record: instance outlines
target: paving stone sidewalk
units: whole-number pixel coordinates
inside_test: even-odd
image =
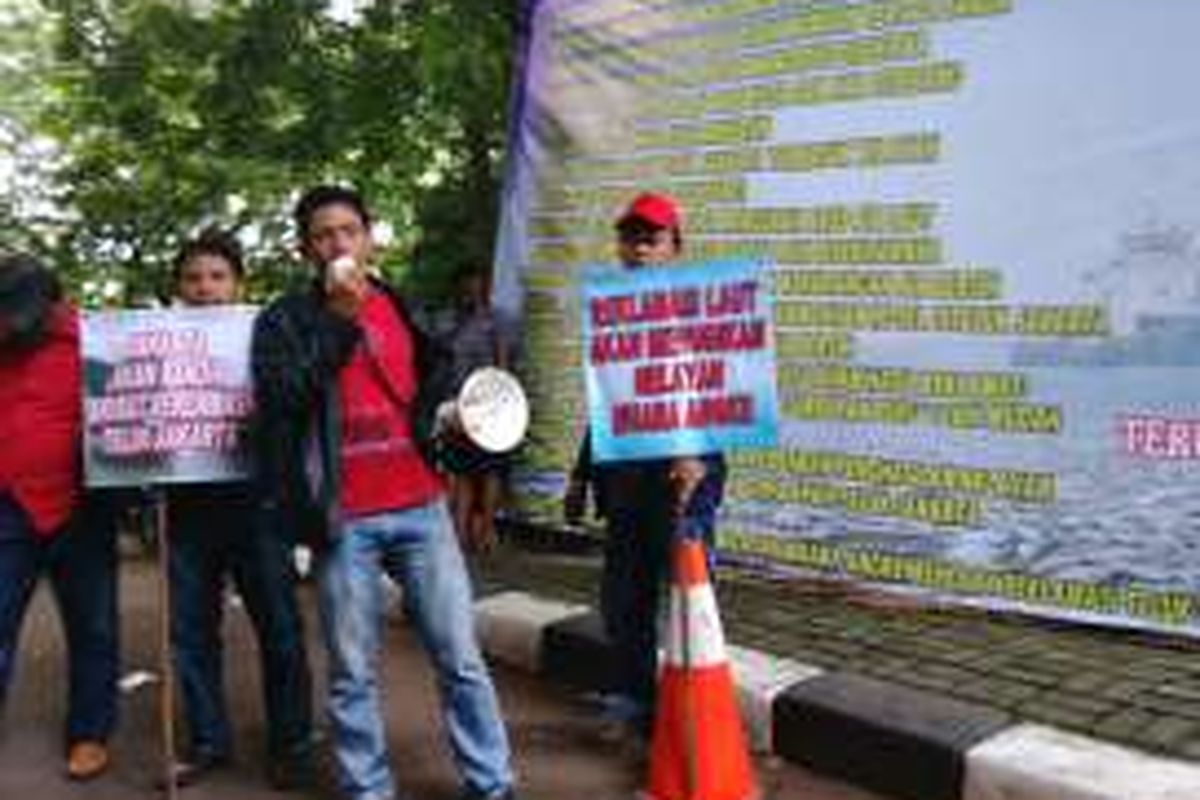
[[[738,568],[721,567],[717,589],[726,636],[732,643],[773,653],[833,671],[850,672],[994,708],[1011,715],[1014,721],[1042,723],[1146,751],[1200,761],[1200,641],[1103,629],[962,608],[935,607],[906,598],[865,591],[841,582],[817,579],[773,579]],[[481,594],[512,589],[595,606],[600,562],[596,540],[534,526],[505,526],[505,545],[471,561]]]

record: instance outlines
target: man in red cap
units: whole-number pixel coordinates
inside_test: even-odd
[[[682,247],[681,232],[681,213],[677,202],[671,196],[661,193],[648,192],[636,196],[616,223],[618,233],[634,225],[649,229],[669,232],[676,245],[671,257],[677,256]]]
[[[606,700],[606,715],[616,736],[631,734],[644,743],[649,739],[653,719],[657,670],[657,620],[662,587],[668,577],[671,540],[676,533],[700,538],[711,547],[715,530],[715,515],[722,499],[726,468],[722,454],[591,463],[590,433],[585,435],[564,496],[564,515],[569,522],[577,523],[584,513],[588,484],[594,487],[596,510],[606,523],[606,538],[600,604],[606,632],[616,651],[618,668]],[[616,222],[618,259],[627,270],[667,265],[678,259],[683,249],[682,216],[678,203],[665,193],[644,193],[635,197]]]

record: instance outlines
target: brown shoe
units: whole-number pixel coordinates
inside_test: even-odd
[[[90,780],[102,774],[108,767],[110,763],[110,755],[104,742],[90,740],[85,740],[73,743],[70,747],[67,759],[67,775],[71,780],[82,781]]]

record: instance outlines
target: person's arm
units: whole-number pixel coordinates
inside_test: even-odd
[[[494,365],[499,368],[506,371],[510,371],[508,349],[503,341],[500,337],[496,337],[493,358]]]
[[[502,328],[499,316],[491,311],[490,337],[492,341],[493,357],[493,364],[498,368],[509,371],[511,361],[508,342],[502,332]]]
[[[564,520],[573,525],[578,524],[583,518],[586,508],[588,486],[591,469],[591,453],[590,430],[584,432],[575,462],[568,475],[567,486],[562,499]]]
[[[320,307],[316,308],[311,321],[312,330],[301,330],[301,323],[296,314],[283,304],[277,303],[264,310],[255,322],[251,353],[256,403],[259,415],[268,419],[275,417],[292,418],[307,415],[316,404],[323,389],[347,362],[361,336],[361,328],[351,320]]]

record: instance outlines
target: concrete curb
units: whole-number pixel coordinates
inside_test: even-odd
[[[967,766],[963,800],[1126,800],[1193,800],[1200,797],[1200,768],[1197,764],[1157,757],[1051,728],[1034,725],[1017,725],[972,748],[967,754]]]
[[[1200,764],[1162,758],[1047,727],[1023,724],[996,710],[846,673],[826,673],[814,666],[731,645],[729,654],[748,735],[753,747],[899,800],[1199,800]],[[496,660],[581,690],[600,690],[612,668],[612,654],[598,617],[585,606],[549,600],[523,592],[504,592],[481,598],[476,605],[477,626],[484,651]]]

